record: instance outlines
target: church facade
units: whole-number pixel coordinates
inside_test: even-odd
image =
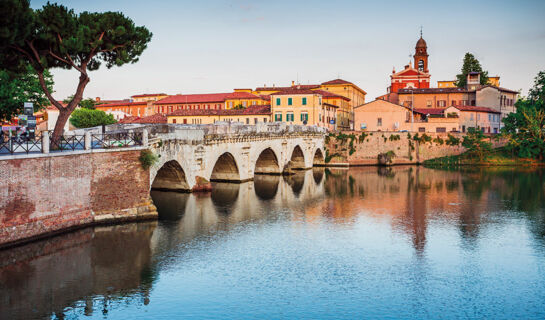
[[[401,89],[409,89],[414,88],[421,89],[430,87],[430,80],[431,76],[429,72],[427,46],[426,42],[421,36],[416,44],[414,58],[414,63],[412,62],[405,66],[403,70],[397,72],[393,69],[391,76],[391,84],[388,89],[388,93],[396,93]]]

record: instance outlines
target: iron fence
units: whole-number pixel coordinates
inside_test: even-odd
[[[21,136],[16,136],[12,137],[4,137],[0,139],[0,155],[3,154],[26,153],[27,154],[33,152],[40,153],[42,150],[42,137],[40,136],[33,138]]]
[[[122,132],[120,133],[91,134],[91,148],[95,149],[100,148],[117,148],[142,145],[143,138],[142,132]]]
[[[50,141],[50,151],[59,151],[61,152],[66,151],[85,150],[85,135],[72,135],[70,136],[61,136],[58,140],[52,139]]]

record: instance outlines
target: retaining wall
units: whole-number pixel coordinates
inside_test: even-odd
[[[144,170],[139,162],[140,150],[124,150],[120,151],[88,152],[67,155],[54,154],[16,159],[0,160],[0,247],[18,243],[56,233],[65,230],[88,225],[129,220],[152,219],[158,216],[149,194],[149,170]]]
[[[327,165],[349,166],[364,165],[378,165],[378,154],[390,151],[395,153],[392,164],[419,164],[426,160],[439,157],[462,154],[465,150],[461,145],[452,146],[446,144],[448,137],[448,133],[426,133],[427,136],[431,137],[432,141],[428,142],[418,141],[414,139],[415,133],[399,132],[382,132],[342,132],[347,136],[354,135],[352,146],[350,145],[351,137],[348,138],[343,141],[336,138],[338,135],[326,137],[326,145],[329,161]],[[452,136],[462,141],[464,134],[460,133],[451,133]],[[501,144],[490,138],[495,147]],[[360,139],[363,133],[365,138]],[[419,138],[423,134],[419,133]]]

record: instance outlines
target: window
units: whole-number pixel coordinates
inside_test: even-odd
[[[419,60],[418,63],[418,70],[420,71],[424,71],[424,62],[423,60]]]
[[[258,123],[258,119],[256,118],[254,118],[254,124],[257,124]]]
[[[247,106],[247,102],[245,101],[242,102],[243,107],[246,107]]]
[[[476,104],[475,100],[471,100],[471,106],[475,106],[475,102]]]
[[[307,99],[308,98],[304,97],[302,99],[302,105],[307,105]]]
[[[294,114],[291,112],[290,112],[286,114],[286,121],[291,122],[295,121],[294,120]]]
[[[437,103],[438,107],[446,107],[446,101],[444,100],[439,100]]]
[[[187,124],[187,119],[183,119],[183,123],[186,124]]]
[[[233,103],[231,100],[229,103],[229,108],[233,108]]]
[[[426,102],[426,106],[431,108],[432,106],[432,100],[427,100]]]
[[[455,106],[456,105],[456,101],[454,100],[451,101],[451,106]]]
[[[288,98],[288,105],[291,106],[293,101],[293,98]]]
[[[446,127],[437,127],[436,130],[437,133],[445,133],[446,131]]]
[[[377,118],[377,126],[382,126],[382,118]]]
[[[425,127],[419,127],[418,130],[420,132],[426,132]]]
[[[279,106],[281,105],[281,98],[276,98],[276,105]]]
[[[246,118],[246,124],[249,124],[250,120],[249,122],[249,118]]]
[[[300,118],[301,116],[301,121],[308,121],[308,113],[301,113]]]
[[[275,121],[282,121],[282,113],[276,113],[275,116]]]
[[[176,123],[176,119],[173,119],[173,123],[175,124]]]
[[[470,115],[470,120],[473,121],[474,119],[474,115],[472,112]]]
[[[267,118],[263,118],[263,122],[266,123],[267,122]]]
[[[492,121],[492,115],[490,114],[488,114],[488,120],[491,121]]]
[[[477,113],[477,119],[479,122],[480,118],[480,113]]]

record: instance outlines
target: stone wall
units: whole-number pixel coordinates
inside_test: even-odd
[[[348,138],[343,141],[331,136],[326,139],[326,146],[328,155],[326,160],[331,160],[326,164],[333,165],[378,165],[378,154],[392,151],[396,154],[393,160],[393,164],[417,164],[429,159],[451,155],[458,155],[466,150],[462,147],[445,145],[449,135],[445,133],[425,133],[433,140],[430,142],[421,142],[413,140],[414,134],[405,132],[365,132],[365,136],[361,142],[359,137],[362,137],[362,132],[343,132]],[[463,140],[463,134],[457,133],[450,134],[458,139]],[[350,135],[354,135],[355,138],[350,147]],[[443,139],[442,143],[438,138]]]
[[[140,150],[129,150],[125,151],[83,153],[67,155],[52,154],[18,159],[0,160],[0,234],[0,247],[70,229],[87,225],[128,220],[154,218],[158,215],[149,197],[149,170],[144,170],[139,161]]]

